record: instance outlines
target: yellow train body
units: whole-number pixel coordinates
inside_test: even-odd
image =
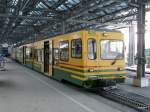
[[[126,77],[126,73],[124,70],[125,61],[124,60],[124,53],[123,34],[120,32],[113,32],[93,31],[83,30],[81,31],[75,32],[54,37],[40,41],[34,42],[29,44],[23,45],[15,49],[19,49],[16,53],[21,55],[22,60],[21,58],[17,59],[17,60],[26,65],[50,77],[52,77],[58,80],[66,80],[84,87],[88,88],[97,87],[101,87],[113,85],[120,82],[123,82]],[[22,51],[22,54],[19,52]]]

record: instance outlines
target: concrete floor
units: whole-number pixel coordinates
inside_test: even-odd
[[[80,88],[73,85],[71,85],[67,83],[61,83],[52,79],[50,79],[42,75],[41,74],[31,70],[18,64],[13,62],[9,63],[6,64],[7,71],[0,71],[0,112],[136,112],[135,110],[125,106],[109,100],[102,97],[96,94],[85,91]]]

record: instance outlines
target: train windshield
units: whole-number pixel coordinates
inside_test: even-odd
[[[100,41],[101,49],[101,59],[122,59],[124,56],[123,41],[119,40],[102,40]]]

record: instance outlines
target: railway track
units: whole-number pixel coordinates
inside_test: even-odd
[[[144,97],[144,96],[129,92],[127,92],[127,91],[116,88],[115,89],[105,90],[100,91],[100,95],[104,96],[105,97],[118,102],[124,104],[133,108],[141,112],[150,112],[150,98]]]

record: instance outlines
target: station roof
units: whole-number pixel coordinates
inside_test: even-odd
[[[20,43],[29,41],[33,41],[36,39],[50,37],[61,34],[87,28],[92,29],[101,29],[105,28],[114,29],[125,27],[132,21],[136,21],[137,7],[138,7],[137,2],[137,0],[0,0],[0,36],[1,42],[15,43],[19,42]],[[142,2],[146,4],[147,11],[150,9],[149,0],[141,0]]]

